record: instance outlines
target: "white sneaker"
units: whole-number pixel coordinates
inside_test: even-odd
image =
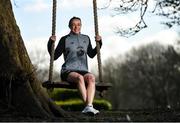
[[[91,114],[95,115],[99,113],[99,110],[97,110],[94,108],[92,107],[94,106],[86,106],[82,112],[82,113],[87,114]]]

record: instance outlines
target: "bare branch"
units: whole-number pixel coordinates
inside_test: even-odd
[[[131,14],[135,12],[137,13],[138,11],[139,15],[139,20],[134,26],[127,28],[117,27],[116,32],[116,33],[121,35],[122,36],[129,37],[134,35],[143,29],[147,27],[145,20],[144,22],[144,17],[147,12],[148,5],[148,1],[150,0],[119,0],[118,3],[118,7],[116,7],[113,9],[115,12],[115,16],[122,14]],[[161,23],[169,27],[170,28],[175,25],[180,25],[180,0],[154,0],[156,3],[154,8],[151,12],[157,15],[162,17],[166,17],[166,20],[164,20]]]
[[[101,10],[109,8],[111,4],[112,0],[108,0],[110,1],[106,4],[108,5],[104,5],[102,8],[98,8],[98,10]]]
[[[117,28],[116,34],[117,33],[121,35],[119,36],[129,37],[134,35],[140,31],[141,30],[147,27],[147,26],[144,20],[144,16],[146,12],[148,5],[148,0],[142,1],[144,0],[138,1],[133,1],[131,0],[131,2],[133,2],[131,4],[130,1],[127,1],[126,2],[126,3],[123,1],[123,3],[118,10],[116,7],[115,11],[120,11],[124,13],[122,14],[124,14],[130,11],[132,12],[136,11],[140,11],[140,18],[136,25],[133,27],[132,27],[125,29],[118,27]],[[128,4],[127,6],[124,4],[128,3],[129,4],[130,2],[131,5],[129,6]]]
[[[180,1],[178,0],[160,0],[160,1],[158,0],[156,4],[156,11],[153,12],[157,12],[155,14],[159,16],[165,17],[168,19],[165,21],[161,23],[164,24],[170,28],[174,25],[180,25]]]

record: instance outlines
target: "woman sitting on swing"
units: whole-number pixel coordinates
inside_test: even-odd
[[[81,34],[81,19],[78,17],[72,17],[69,22],[70,33],[62,37],[59,42],[55,50],[54,59],[55,60],[59,58],[62,54],[63,52],[64,58],[64,64],[62,65],[61,74],[61,79],[68,82],[72,84],[77,84],[77,87],[82,97],[82,99],[86,106],[82,112],[83,113],[91,113],[96,114],[100,112],[94,108],[93,107],[93,102],[95,94],[95,77],[92,73],[88,72],[87,54],[90,58],[92,58],[97,54],[96,49],[95,47],[93,50],[89,36]],[[51,48],[52,42],[56,42],[56,36],[54,35],[55,36],[51,36],[48,42],[48,49],[49,53],[51,52]],[[95,41],[98,41],[100,44],[100,48],[102,45],[101,36],[95,36]]]

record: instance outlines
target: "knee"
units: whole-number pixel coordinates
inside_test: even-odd
[[[86,80],[88,84],[95,84],[95,79],[94,75],[91,74],[91,75],[86,76]]]
[[[84,79],[82,75],[78,75],[77,78],[76,78],[78,83],[83,83],[84,81]]]

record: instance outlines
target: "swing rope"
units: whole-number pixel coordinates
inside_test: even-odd
[[[99,81],[102,82],[103,82],[102,75],[102,68],[101,57],[100,50],[100,46],[99,42],[96,41],[97,55],[98,67],[99,77]],[[93,6],[94,20],[95,35],[95,36],[99,35],[98,25],[98,21],[97,8],[97,4],[96,0],[93,0]]]
[[[57,0],[53,0],[53,4],[52,15],[52,36],[56,34],[56,14],[57,4]],[[53,74],[53,69],[54,55],[54,50],[55,44],[56,43],[52,42],[51,51],[50,63],[49,74],[49,81],[52,82]]]

